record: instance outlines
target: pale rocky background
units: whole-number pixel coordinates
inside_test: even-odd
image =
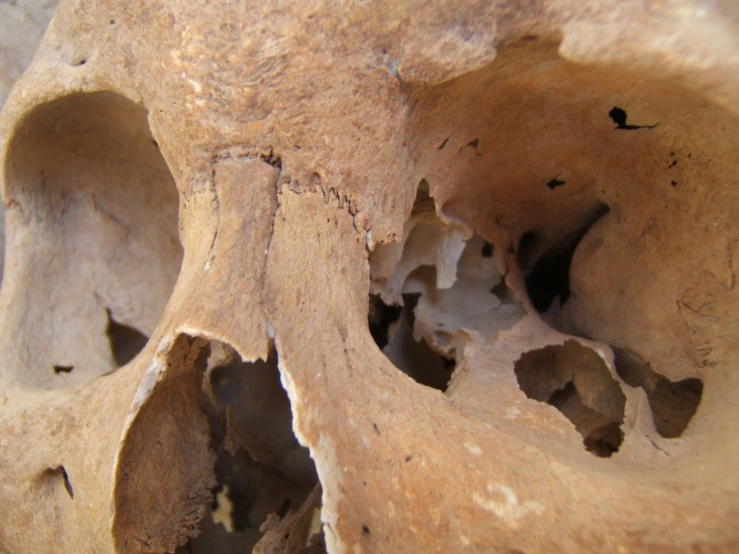
[[[56,4],[56,0],[0,0],[0,106],[4,102],[12,86],[28,65],[42,37],[44,31],[53,13]]]
[[[0,0],[0,110],[13,84],[18,79],[30,62],[34,53],[53,14],[56,4],[56,0]],[[2,273],[5,237],[4,228],[4,210],[0,203],[0,276]]]

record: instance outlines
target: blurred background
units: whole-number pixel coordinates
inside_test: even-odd
[[[42,38],[44,32],[53,14],[57,0],[0,0],[0,110],[13,85],[29,64]],[[5,237],[4,224],[4,208],[0,202],[0,275],[2,275]]]
[[[12,86],[28,65],[43,35],[44,31],[50,20],[57,2],[53,0],[0,0],[0,107],[3,104]]]

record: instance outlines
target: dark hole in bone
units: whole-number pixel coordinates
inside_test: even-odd
[[[546,184],[548,188],[552,190],[560,186],[562,186],[566,184],[567,183],[563,180],[558,179],[559,175],[557,175],[549,181]]]
[[[633,387],[641,387],[645,390],[653,415],[656,430],[664,438],[675,438],[681,436],[697,410],[701,400],[703,388],[702,380],[695,378],[690,378],[676,382],[671,381],[653,370],[650,363],[645,361],[635,354],[625,349],[613,347],[616,370],[620,377],[629,385]]]
[[[212,341],[208,365],[203,384],[204,398],[203,406],[209,420],[212,448],[217,454],[214,470],[218,484],[213,491],[217,501],[200,526],[200,534],[176,552],[197,554],[251,552],[265,534],[260,528],[265,522],[286,520],[306,502],[318,481],[313,463],[307,450],[299,444],[292,431],[292,415],[288,397],[280,382],[277,353],[272,347],[267,361],[244,362],[230,345]]]
[[[609,116],[616,125],[616,130],[627,130],[650,129],[656,128],[658,124],[648,125],[635,125],[627,124],[627,119],[628,117],[626,111],[619,107],[614,106],[608,113]]]
[[[60,466],[64,482],[64,485],[65,489],[69,495],[72,499],[74,498],[74,494],[70,479],[69,478],[68,474],[63,466]]]
[[[62,467],[61,465],[54,468],[47,469],[44,473],[44,477],[54,482],[61,481],[66,491],[70,498],[74,499],[74,492],[67,472],[63,465]]]
[[[377,296],[371,296],[371,305],[377,306],[370,309],[370,329],[378,324],[372,322],[372,313],[386,313],[398,314],[394,320],[386,319],[387,323],[382,337],[387,339],[384,345],[380,346],[380,342],[375,341],[391,362],[402,371],[419,383],[442,391],[446,390],[456,364],[454,359],[444,356],[434,350],[422,339],[418,342],[413,335],[413,328],[415,321],[414,310],[418,302],[420,294],[403,294],[403,306],[388,306]]]
[[[584,438],[584,444],[587,450],[600,457],[610,457],[613,453],[617,452],[619,447],[623,440],[624,436],[619,423],[612,422],[592,431],[589,435]]]
[[[622,128],[626,126],[627,116],[626,112],[621,108],[615,106],[609,111],[608,115],[617,126],[617,128]]]
[[[53,370],[56,375],[59,375],[63,373],[66,374],[73,372],[74,366],[68,365],[53,365]]]
[[[522,391],[530,398],[551,404],[570,420],[581,435],[586,449],[598,457],[608,457],[618,450],[623,438],[620,426],[623,422],[626,399],[617,382],[611,375],[605,363],[598,353],[570,338],[562,345],[551,345],[524,353],[514,365],[514,370]]]
[[[386,304],[380,299],[379,295],[370,295],[370,303],[368,320],[370,333],[378,346],[381,350],[387,345],[389,336],[389,328],[398,321],[402,310],[402,306],[394,306]]]
[[[532,231],[527,231],[520,236],[516,253],[516,257],[517,263],[521,269],[526,270],[534,259],[535,257],[541,242],[541,237]]]
[[[484,257],[488,258],[493,256],[493,245],[489,242],[485,241],[481,251],[481,256]]]
[[[77,67],[84,66],[87,62],[87,60],[83,58],[79,59],[75,62],[74,62],[73,66]]]
[[[291,500],[290,498],[286,498],[283,502],[278,511],[277,512],[278,517],[281,519],[285,517],[286,516],[291,505]]]
[[[550,306],[555,297],[559,298],[560,307],[568,300],[571,294],[569,276],[569,271],[573,255],[581,240],[592,226],[601,218],[610,212],[609,206],[600,203],[594,210],[584,226],[542,255],[535,263],[525,278],[526,287],[530,299],[535,309],[540,312],[546,312]],[[519,243],[519,257],[522,248]]]
[[[282,161],[280,157],[273,152],[273,150],[269,150],[269,152],[261,156],[262,160],[279,170],[282,170]]]
[[[135,328],[118,322],[113,318],[110,310],[106,309],[108,320],[106,332],[110,342],[111,351],[117,367],[121,367],[133,360],[144,347],[149,339],[148,337]]]
[[[429,185],[426,179],[422,179],[419,183],[417,190],[417,193],[412,210],[411,215],[423,213],[435,213],[436,208],[435,203],[429,192]]]
[[[444,366],[444,368],[450,372],[452,372],[456,366],[456,361],[452,358],[441,356],[441,360]]]

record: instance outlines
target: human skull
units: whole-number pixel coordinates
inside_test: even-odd
[[[726,552],[739,550],[739,449],[736,257],[739,252],[736,119],[739,106],[739,12],[727,2],[667,2],[415,2],[167,2],[62,0],[32,63],[9,96],[0,120],[0,153],[6,221],[5,269],[0,297],[0,550],[7,553],[322,552]]]

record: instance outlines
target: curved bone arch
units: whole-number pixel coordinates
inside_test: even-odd
[[[738,334],[739,172],[739,14],[730,3],[528,2],[381,1],[348,3],[61,0],[32,64],[11,91],[0,118],[0,165],[7,227],[0,311],[0,551],[7,554],[75,552],[133,553],[734,552],[739,548]]]

